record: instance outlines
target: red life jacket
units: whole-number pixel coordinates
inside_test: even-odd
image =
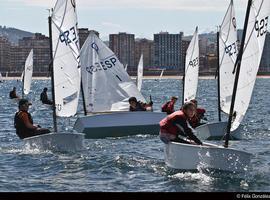
[[[197,108],[196,113],[193,118],[192,117],[189,121],[192,127],[195,128],[200,124],[200,121],[204,115],[205,111],[206,113],[205,109],[201,108]]]
[[[170,102],[166,102],[166,103],[162,105],[162,110],[161,108],[162,112],[167,112],[167,114],[170,114],[174,112],[174,102],[172,101],[168,101]]]
[[[179,110],[169,115],[165,118],[160,121],[159,123],[160,127],[160,131],[164,133],[167,133],[175,135],[179,132],[179,128],[173,124],[177,120],[182,120],[186,121],[187,119],[187,118],[183,112],[184,111]]]

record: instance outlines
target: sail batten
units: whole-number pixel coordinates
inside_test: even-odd
[[[129,110],[129,104],[128,99],[133,96],[142,101],[146,101],[142,95],[138,90],[134,82],[133,82],[116,56],[92,31],[90,33],[83,46],[81,50],[82,81],[82,86],[84,94],[85,103],[87,112],[96,112],[119,111],[125,111]]]
[[[77,111],[78,102],[79,96],[81,75],[80,70],[80,54],[79,39],[77,25],[78,25],[77,21],[76,6],[75,1],[67,0],[58,0],[54,8],[52,16],[52,42],[53,46],[54,86],[55,95],[56,115],[58,116],[67,117],[75,115]]]
[[[199,46],[198,33],[198,29],[196,26],[196,29],[194,33],[186,54],[185,68],[184,83],[184,87],[183,98],[184,102],[186,102],[196,98],[197,88],[198,84],[199,68]]]

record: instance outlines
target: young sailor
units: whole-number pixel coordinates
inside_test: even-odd
[[[130,106],[129,111],[150,111],[152,108],[153,103],[151,100],[150,103],[142,103],[144,102],[137,101],[136,97],[131,97],[130,96],[129,101]]]
[[[16,93],[16,86],[15,88],[14,86],[12,91],[10,91],[9,95],[10,99],[16,98],[20,98]]]
[[[203,119],[207,119],[204,116],[204,115],[206,111],[204,108],[198,108],[197,105],[197,100],[193,99],[192,101],[191,99],[192,104],[193,102],[196,108],[196,112],[194,116],[190,119],[190,123],[193,128],[195,128],[205,123],[201,123],[202,118]]]
[[[38,125],[34,125],[33,122],[32,116],[31,115],[28,111],[29,107],[29,105],[33,105],[26,99],[21,99],[19,102],[19,110],[20,111],[16,112],[14,119],[14,126],[16,129],[16,133],[20,139],[23,139],[29,137],[43,134],[50,133],[50,130],[48,129],[42,128]]]
[[[48,89],[46,87],[42,90],[44,91],[40,94],[40,99],[44,105],[45,104],[51,105],[54,103],[52,101],[48,99],[47,92]]]
[[[163,112],[167,112],[165,113],[170,114],[174,112],[175,111],[174,109],[174,105],[176,102],[178,98],[174,96],[172,96],[170,101],[169,101],[162,105],[161,111]]]
[[[169,143],[167,142],[171,141],[190,144],[194,142],[188,142],[188,141],[179,137],[183,136],[194,141],[196,145],[197,144],[202,145],[202,142],[194,135],[193,130],[189,124],[189,119],[191,119],[195,114],[196,109],[194,104],[192,102],[188,102],[183,105],[182,110],[177,111],[169,115],[165,118],[163,119],[159,122],[160,128],[160,139],[165,143]]]

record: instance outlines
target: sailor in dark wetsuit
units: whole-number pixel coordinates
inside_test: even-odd
[[[138,101],[137,100],[135,97],[131,97],[130,96],[129,101],[130,106],[129,111],[144,111],[151,110],[153,103],[151,100],[150,103],[145,103]]]
[[[15,88],[14,86],[12,91],[10,91],[9,95],[10,99],[19,98],[21,97],[17,96],[16,91],[16,86]]]
[[[30,113],[28,113],[29,105],[31,105],[31,103],[26,99],[21,99],[19,102],[19,110],[20,111],[16,112],[14,119],[14,126],[16,129],[16,133],[20,139],[24,139],[25,138],[43,134],[50,133],[50,130],[48,129],[42,128],[38,125],[35,125],[34,126],[32,117]]]
[[[48,89],[46,87],[42,90],[44,91],[40,94],[40,99],[44,105],[45,104],[51,105],[54,103],[52,101],[48,99],[47,92]]]

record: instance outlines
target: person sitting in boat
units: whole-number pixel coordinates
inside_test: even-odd
[[[201,122],[202,119],[207,120],[205,116],[204,115],[206,111],[204,108],[198,108],[197,105],[197,100],[195,99],[191,100],[190,102],[194,103],[194,104],[196,108],[196,112],[194,116],[195,117],[192,117],[190,121],[189,121],[192,127],[195,128],[203,124],[205,124]]]
[[[16,129],[16,133],[20,139],[24,139],[25,138],[43,134],[50,133],[50,130],[48,129],[42,128],[38,125],[34,125],[33,122],[32,116],[31,115],[28,111],[29,107],[29,105],[33,105],[26,99],[21,99],[18,104],[19,110],[20,111],[16,112],[14,119],[14,126]]]
[[[20,98],[16,93],[16,86],[15,88],[14,86],[12,91],[10,91],[9,95],[10,99],[19,98]]]
[[[129,106],[129,111],[151,111],[152,109],[153,102],[151,100],[149,103],[145,103],[138,101],[137,101],[136,97],[130,97],[129,100],[130,108]]]
[[[48,99],[47,92],[48,89],[46,87],[42,90],[44,91],[40,94],[40,99],[44,105],[45,104],[51,105],[54,103],[52,101]]]
[[[188,102],[183,105],[182,110],[176,111],[160,121],[159,123],[160,127],[160,139],[166,144],[170,141],[178,142],[182,143],[191,144],[195,144],[202,145],[202,143],[194,134],[193,129],[190,125],[188,121],[195,115],[196,109],[195,105],[191,102]],[[187,138],[191,140],[193,140],[189,142]],[[182,136],[187,137],[185,138],[181,138]]]
[[[169,101],[162,105],[161,111],[163,112],[167,112],[165,113],[170,114],[174,112],[175,111],[174,109],[174,105],[176,102],[178,98],[174,96],[172,96],[170,101]]]

